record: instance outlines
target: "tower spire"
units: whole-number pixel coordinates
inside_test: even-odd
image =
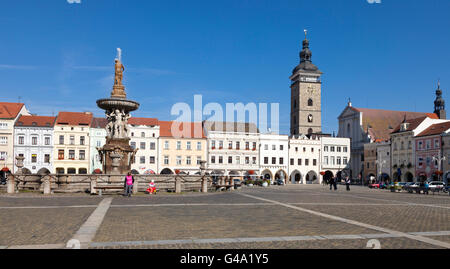
[[[434,103],[435,107],[434,113],[436,113],[439,117],[441,119],[446,119],[445,102],[443,98],[442,97],[442,91],[440,88],[440,80],[438,80],[438,87],[436,91],[436,99]]]

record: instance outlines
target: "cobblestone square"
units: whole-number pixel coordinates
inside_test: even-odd
[[[0,248],[64,248],[69,240],[88,233],[90,239],[81,243],[82,247],[98,249],[109,248],[188,249],[339,249],[345,248],[365,249],[370,239],[378,240],[381,248],[394,249],[407,249],[450,248],[450,195],[423,195],[403,193],[392,193],[385,190],[374,190],[354,185],[349,193],[343,187],[334,192],[323,186],[315,185],[304,186],[290,185],[284,187],[272,186],[268,188],[256,187],[245,187],[238,191],[202,194],[197,193],[145,195],[141,194],[128,198],[117,195],[92,196],[81,194],[46,196],[37,193],[31,194],[0,195]]]

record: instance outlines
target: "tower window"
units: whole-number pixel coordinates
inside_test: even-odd
[[[314,100],[310,99],[308,101],[308,106],[313,106],[313,101]]]

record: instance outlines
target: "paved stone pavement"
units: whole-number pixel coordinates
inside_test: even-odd
[[[382,249],[450,248],[450,195],[423,195],[403,193],[394,193],[384,190],[376,190],[355,186],[348,192],[342,187],[336,192],[322,186],[310,185],[306,186],[289,185],[281,186],[244,188],[238,191],[218,193],[159,194],[155,196],[139,195],[129,198],[116,195],[92,196],[81,194],[46,196],[31,193],[10,195],[0,194],[0,248],[64,248],[69,240],[84,232],[91,233],[89,247],[97,248],[226,249],[329,249],[342,248],[365,249],[369,240],[376,239]],[[112,198],[112,202],[96,213],[103,212],[97,227],[81,228],[103,200]]]

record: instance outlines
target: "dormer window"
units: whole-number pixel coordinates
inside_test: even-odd
[[[409,127],[409,123],[402,123],[400,129],[402,132],[407,131]]]

